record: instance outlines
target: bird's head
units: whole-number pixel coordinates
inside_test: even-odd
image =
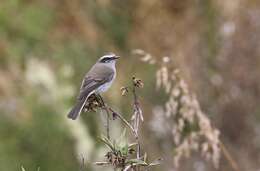
[[[101,57],[100,58],[98,62],[101,63],[107,64],[111,63],[115,63],[118,58],[119,60],[120,56],[118,56],[113,53],[109,53]]]

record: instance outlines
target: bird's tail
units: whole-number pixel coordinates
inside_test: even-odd
[[[83,98],[79,100],[78,100],[74,107],[73,107],[67,116],[69,118],[73,120],[75,120],[81,112],[85,104],[87,98]]]

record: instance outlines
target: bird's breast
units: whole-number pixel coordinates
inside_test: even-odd
[[[115,72],[112,79],[110,79],[112,80],[102,85],[96,89],[96,93],[102,93],[107,91],[111,86],[116,76],[116,72]]]

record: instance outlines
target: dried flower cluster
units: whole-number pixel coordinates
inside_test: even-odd
[[[83,109],[84,109],[84,112],[91,112],[89,111],[97,112],[97,109],[101,107],[102,107],[102,105],[98,98],[98,97],[93,94],[87,99],[87,101]]]
[[[174,69],[171,70],[167,65],[170,61],[170,57],[164,57],[162,62],[158,62],[150,55],[141,50],[135,50],[133,53],[140,56],[142,61],[152,64],[159,63],[159,68],[156,73],[156,83],[157,89],[162,88],[169,96],[167,101],[161,110],[154,109],[154,113],[160,111],[165,120],[173,122],[170,126],[171,133],[173,141],[175,145],[174,163],[177,168],[182,157],[189,157],[192,151],[197,151],[201,153],[203,157],[212,162],[216,168],[219,164],[220,152],[220,148],[219,131],[212,126],[210,121],[206,115],[202,112],[199,104],[197,99],[195,95],[189,91],[188,87],[184,80],[182,79],[178,70]]]
[[[101,141],[107,146],[108,146],[109,150],[105,155],[106,161],[102,162],[95,162],[96,165],[108,165],[113,166],[114,169],[119,169],[123,171],[139,171],[142,169],[148,170],[151,166],[155,166],[160,164],[159,160],[156,160],[148,164],[146,153],[141,153],[141,146],[139,140],[139,129],[140,121],[143,121],[142,109],[141,108],[137,93],[137,88],[143,88],[144,84],[143,84],[142,80],[134,77],[132,79],[132,86],[128,87],[121,87],[122,96],[124,96],[131,90],[133,94],[134,99],[133,100],[133,114],[131,119],[131,123],[126,120],[123,116],[105,104],[101,96],[96,96],[94,95],[88,99],[88,103],[85,106],[85,110],[88,111],[90,110],[95,111],[99,108],[103,109],[107,111],[108,117],[112,112],[113,119],[119,119],[125,124],[126,128],[130,129],[134,137],[135,141],[134,143],[129,143],[126,134],[126,130],[124,130],[121,136],[116,140],[111,140],[109,134],[109,128],[106,136],[101,137]],[[120,140],[124,138],[122,143]]]

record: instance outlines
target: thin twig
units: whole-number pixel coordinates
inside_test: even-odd
[[[224,156],[229,163],[231,167],[234,171],[241,171],[238,166],[238,165],[232,157],[231,155],[221,140],[220,139],[219,144]]]
[[[132,79],[133,84],[132,93],[133,91],[134,101],[134,116],[135,114],[134,118],[135,130],[137,135],[136,140],[138,145],[137,146],[137,151],[136,153],[137,159],[140,159],[141,155],[141,148],[139,140],[139,134],[138,136],[139,130],[139,126],[140,118],[142,114],[141,112],[140,105],[137,94],[136,90],[137,84],[135,81],[136,78],[134,76]],[[139,170],[139,167],[137,167],[137,170]]]
[[[99,166],[110,165],[110,162],[105,162],[101,161],[103,162],[94,162],[94,164]]]
[[[113,109],[105,103],[101,96],[99,95],[97,96],[99,97],[101,104],[102,108],[105,109],[108,116],[107,119],[107,124],[108,126],[109,124],[109,112],[111,112],[111,113],[116,115],[122,122],[126,124],[126,126],[128,126],[133,133],[135,138],[137,137],[137,135],[134,129],[130,123],[120,114]],[[107,133],[108,137],[107,135],[108,139],[110,137],[109,134],[109,127],[107,126]]]
[[[110,116],[109,118],[110,114],[109,116],[109,111],[107,106],[104,102],[103,98],[98,94],[98,96],[101,102],[102,108],[103,109],[106,111],[107,117],[106,123],[107,121],[106,126],[106,128],[107,138],[110,139]]]
[[[119,113],[114,111],[111,107],[107,106],[110,111],[114,114],[120,119],[121,119],[121,121],[127,125],[133,133],[136,138],[138,136],[135,131],[131,124],[120,114]]]
[[[83,171],[84,170],[86,166],[85,165],[85,159],[83,155],[82,154],[81,159],[82,160],[80,166],[80,171]]]

